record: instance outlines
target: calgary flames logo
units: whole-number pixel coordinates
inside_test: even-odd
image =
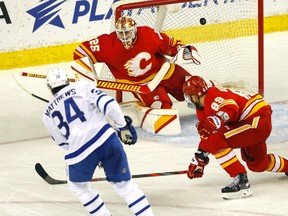
[[[129,76],[131,76],[136,77],[144,74],[151,69],[152,65],[152,63],[147,61],[151,59],[151,55],[150,54],[146,52],[141,52],[143,53],[139,53],[136,57],[131,59],[126,62],[124,66],[127,71]],[[145,65],[144,67],[142,66]],[[145,64],[146,63],[148,64]]]

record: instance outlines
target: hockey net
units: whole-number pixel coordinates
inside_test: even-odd
[[[199,75],[207,79],[213,80],[225,87],[240,89],[252,93],[258,92],[264,94],[263,79],[263,0],[209,0],[195,1],[175,0],[127,1],[116,2],[112,7],[114,14],[112,20],[111,31],[113,31],[115,22],[122,15],[130,17],[134,19],[138,26],[146,25],[151,27],[158,31],[162,31],[167,34],[181,40],[182,42],[195,45],[200,53],[202,61],[200,66],[191,64],[181,65],[193,75]],[[103,79],[114,80],[106,66],[103,66],[100,77]],[[120,91],[117,94],[118,101],[126,100]]]

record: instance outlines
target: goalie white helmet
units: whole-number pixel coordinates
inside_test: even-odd
[[[135,40],[137,33],[137,25],[135,21],[132,18],[126,17],[123,16],[118,19],[115,25],[116,33],[117,37],[122,43],[126,50],[132,48],[134,40]]]
[[[67,75],[63,69],[59,68],[54,68],[47,71],[47,85],[49,89],[53,92],[52,90],[56,88],[68,85],[69,83]]]

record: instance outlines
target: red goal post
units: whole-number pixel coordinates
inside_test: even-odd
[[[128,0],[116,2],[112,7],[115,15],[111,30],[114,30],[114,22],[122,15],[131,17],[135,20],[138,26],[145,25],[149,26],[158,31],[162,31],[173,37],[180,39],[185,43],[190,43],[196,46],[202,58],[201,66],[189,65],[183,65],[191,74],[202,76],[207,79],[211,79],[225,86],[245,90],[249,92],[257,92],[264,95],[264,32],[263,21],[264,17],[263,8],[263,0],[202,0],[198,1],[176,0],[138,0],[137,2]],[[122,92],[117,92],[117,97],[118,101],[122,101]]]

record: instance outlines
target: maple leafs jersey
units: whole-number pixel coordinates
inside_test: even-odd
[[[229,117],[229,122],[236,122],[252,118],[268,110],[269,114],[271,109],[269,104],[263,100],[262,96],[258,94],[252,95],[244,94],[243,92],[224,88],[210,87],[205,97],[204,102],[204,110],[196,110],[199,121],[203,120],[204,118],[209,116],[213,116],[222,112],[228,113]]]
[[[120,128],[125,126],[126,124],[124,117],[119,105],[114,98],[107,95],[99,89],[86,81],[81,81],[76,83],[72,83],[60,90],[48,104],[43,114],[43,122],[55,142],[61,147],[67,150],[65,157],[65,159],[68,165],[74,164],[79,162],[88,156],[92,152],[106,141],[115,131],[113,127],[109,123],[106,117],[115,122],[115,127]]]
[[[115,31],[110,34],[104,34],[90,40],[84,42],[77,47],[74,53],[74,60],[76,60],[85,57],[89,57],[93,63],[99,62],[103,62],[107,65],[117,82],[128,83],[146,83],[152,80],[163,64],[166,60],[163,55],[175,56],[177,53],[177,46],[181,44],[180,41],[163,33],[157,32],[152,28],[145,26],[139,26],[137,29],[137,35],[132,48],[128,50],[124,48],[121,41],[117,37]]]

